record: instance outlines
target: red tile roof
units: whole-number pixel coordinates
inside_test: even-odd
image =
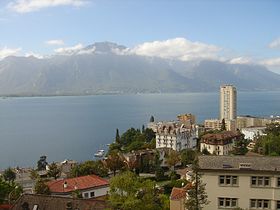
[[[92,188],[100,187],[109,185],[109,182],[106,180],[95,175],[89,175],[80,177],[65,179],[61,180],[57,180],[51,181],[46,183],[52,193],[64,193],[71,192],[76,190],[80,190]],[[67,183],[65,188],[64,184]]]
[[[184,188],[179,188],[173,187],[170,197],[171,200],[179,200],[183,198],[186,198],[186,189]]]

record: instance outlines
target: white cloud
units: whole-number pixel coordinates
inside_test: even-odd
[[[262,61],[261,60],[261,64],[268,66],[275,67],[277,66],[280,67],[280,57],[276,58],[274,58],[266,59]]]
[[[66,55],[71,55],[77,53],[81,50],[83,49],[83,45],[79,43],[80,44],[74,45],[76,46],[62,48],[58,48],[54,50],[57,54]]]
[[[5,47],[4,48],[0,48],[0,59],[2,59],[8,56],[17,55],[21,50],[21,48],[12,48],[14,49]]]
[[[40,10],[44,8],[62,6],[70,6],[79,7],[84,5],[88,2],[84,0],[15,0],[8,4],[8,8],[15,11],[19,13],[27,13]]]
[[[280,38],[279,38],[277,39],[276,39],[269,44],[269,47],[272,48],[280,48]]]
[[[45,44],[50,45],[64,45],[64,41],[62,40],[49,40],[45,42],[47,43]]]
[[[25,53],[25,57],[30,57],[31,56],[35,57],[39,59],[43,59],[45,57],[41,55],[33,52],[31,51],[32,52]]]
[[[233,64],[249,64],[253,63],[253,60],[251,58],[247,57],[235,57],[237,58],[232,58],[232,59],[228,61],[228,63]]]
[[[193,42],[184,38],[176,38],[162,41],[147,42],[139,45],[131,49],[127,49],[121,53],[127,53],[148,56],[158,57],[172,59],[177,59],[186,61],[190,60],[203,59],[219,59],[218,54],[222,49],[214,45],[211,45],[200,42]]]

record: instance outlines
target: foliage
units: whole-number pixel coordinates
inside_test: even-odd
[[[171,173],[169,175],[170,180],[172,181],[176,180],[180,178],[180,175],[177,174],[176,171],[171,171]]]
[[[150,122],[154,122],[155,121],[154,116],[151,116],[150,118]]]
[[[105,166],[108,170],[112,171],[114,176],[116,175],[116,171],[119,170],[123,169],[125,167],[124,160],[124,159],[121,154],[120,154],[116,152],[112,152],[105,160],[104,162]]]
[[[104,165],[101,160],[96,160],[98,161],[86,161],[77,165],[71,169],[70,176],[72,177],[76,177],[89,175],[94,174],[99,176],[104,177],[108,176],[108,170]]]
[[[155,177],[157,181],[161,181],[161,180],[165,179],[164,172],[164,171],[161,167],[157,167],[155,171]]]
[[[120,144],[120,138],[119,131],[120,130],[116,129],[116,133],[115,142],[116,144]]]
[[[48,176],[51,177],[52,177],[56,180],[58,178],[59,178],[61,171],[61,170],[57,165],[57,164],[53,162],[53,163],[49,165]]]
[[[233,148],[233,151],[231,153],[235,155],[245,155],[248,151],[247,147],[248,143],[248,140],[244,139],[244,134],[243,137],[235,142],[235,144]]]
[[[166,159],[166,163],[170,166],[170,169],[171,167],[174,171],[175,169],[176,164],[180,163],[181,160],[180,153],[174,150],[169,150],[169,152]]]
[[[123,173],[116,176],[110,180],[109,202],[113,209],[131,210],[132,209],[143,209],[152,210],[169,209],[168,201],[166,196],[160,194],[156,188],[154,182],[150,180],[142,180],[133,173],[128,171]]]
[[[188,185],[188,181],[185,179],[180,179],[176,180],[173,180],[169,182],[163,186],[164,188],[164,193],[168,195],[170,195],[173,187],[182,188],[180,187],[186,186],[187,183]]]
[[[226,126],[225,119],[222,119],[221,126],[221,131],[225,131],[226,130]]]
[[[204,207],[202,206],[209,204],[208,197],[206,193],[205,188],[206,184],[202,182],[201,178],[201,174],[199,173],[199,169],[198,160],[196,159],[192,165],[193,169],[193,174],[191,178],[191,187],[188,191],[188,199],[186,199],[185,204],[186,208],[189,210],[200,210]]]
[[[31,169],[30,174],[31,175],[29,175],[32,180],[35,180],[39,178],[40,177],[37,170],[33,169]]]
[[[185,150],[181,150],[181,153],[180,151],[182,165],[185,166],[189,164],[193,164],[192,163],[195,159],[196,155],[196,151],[195,151],[191,149],[183,149]]]
[[[20,195],[22,192],[22,187],[19,186],[12,182],[8,182],[4,180],[0,177],[0,204],[11,201],[15,201]]]
[[[206,149],[208,148],[203,148],[202,153],[204,155],[210,155],[210,152]]]
[[[34,187],[36,195],[37,194],[41,194],[48,195],[50,194],[50,190],[49,188],[42,179],[37,179],[36,184],[35,182],[35,187]]]
[[[39,160],[38,162],[37,160],[37,169],[38,171],[45,170],[46,170],[46,167],[48,164],[46,160],[47,157],[45,156],[41,156]]]
[[[8,168],[4,171],[3,176],[4,180],[9,182],[9,183],[14,181],[16,178],[16,174],[13,169],[9,167],[10,168]]]
[[[273,123],[268,125],[265,131],[266,135],[264,136],[259,136],[256,142],[254,150],[256,152],[260,152],[265,155],[275,156],[275,155],[279,156],[280,154],[280,124],[278,123]]]
[[[83,198],[82,193],[78,190],[74,190],[72,194],[72,197],[75,198]]]

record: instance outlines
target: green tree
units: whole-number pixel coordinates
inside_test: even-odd
[[[134,209],[143,209],[152,210],[169,209],[167,198],[162,195],[158,191],[155,186],[155,182],[148,180],[142,180],[133,173],[129,171],[127,171],[116,176],[110,180],[110,184],[109,199],[110,204],[113,209],[131,210]]]
[[[225,131],[226,130],[226,126],[225,119],[222,119],[221,126],[221,131]]]
[[[13,169],[9,167],[10,168],[8,168],[4,171],[3,176],[4,180],[10,182],[8,183],[13,182],[14,182],[14,181],[16,178],[16,174]]]
[[[151,116],[150,118],[150,122],[154,122],[155,121],[154,116]]]
[[[115,143],[118,144],[120,144],[120,139],[119,130],[117,127],[116,132]]]
[[[112,171],[114,176],[116,175],[116,171],[119,170],[123,169],[125,165],[124,162],[124,158],[121,156],[122,155],[116,152],[112,152],[104,161],[105,166],[108,170]]]
[[[156,135],[155,137],[155,132],[151,129],[150,128],[146,128],[144,131],[145,141],[147,142],[151,142],[154,138],[155,140]]]
[[[29,177],[33,180],[39,179],[40,176],[39,175],[37,170],[33,169],[31,169]]]
[[[169,152],[167,156],[166,162],[170,167],[170,169],[171,167],[173,171],[175,170],[175,166],[179,163],[180,163],[181,160],[180,153],[176,151],[171,149],[170,151],[169,149]]]
[[[104,165],[101,160],[96,160],[98,161],[86,161],[77,165],[71,169],[70,176],[72,177],[76,177],[89,175],[94,174],[99,176],[104,177],[108,176],[108,170]]]
[[[59,178],[61,171],[61,170],[57,165],[57,164],[53,162],[53,163],[49,165],[48,176],[51,177],[52,177],[56,180],[58,178]]]
[[[36,184],[35,182],[35,187],[34,187],[36,195],[37,194],[41,194],[48,195],[50,194],[50,190],[49,188],[42,179],[37,179]]]
[[[185,202],[185,205],[188,210],[202,210],[205,205],[209,204],[207,193],[206,194],[205,188],[206,184],[202,182],[201,177],[201,175],[199,171],[199,166],[197,158],[192,165],[193,174],[191,178],[192,187],[188,190],[187,194],[187,198]]]
[[[13,201],[17,200],[20,195],[21,195],[22,191],[23,191],[21,186],[18,185],[13,182],[8,183],[10,182],[4,181],[0,176],[0,204],[5,203],[9,203],[7,202],[13,203]]]
[[[188,164],[193,164],[191,163],[195,160],[196,154],[196,152],[194,150],[190,149],[184,149],[180,151],[181,159],[182,164],[185,166]]]

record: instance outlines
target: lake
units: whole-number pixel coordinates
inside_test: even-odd
[[[156,121],[165,120],[175,120],[178,114],[188,113],[192,113],[196,115],[197,121],[201,123],[205,118],[217,118],[219,114],[219,93],[184,93],[180,94],[148,94],[126,95],[71,96],[53,97],[9,97],[0,99],[0,170],[9,166],[13,167],[17,166],[24,167],[28,166],[35,167],[38,160],[41,155],[46,155],[48,162],[57,161],[62,161],[65,159],[72,159],[80,161],[92,159],[95,152],[100,149],[106,149],[106,145],[112,142],[115,136],[116,128],[119,128],[120,133],[131,127],[140,128],[148,123],[151,115],[154,115]],[[280,92],[238,92],[238,115],[244,115],[246,114],[258,116],[280,115]]]

